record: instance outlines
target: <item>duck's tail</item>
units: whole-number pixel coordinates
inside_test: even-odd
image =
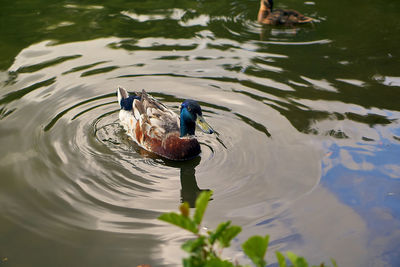
[[[133,108],[133,103],[135,99],[141,101],[141,96],[143,93],[141,94],[137,93],[133,95],[129,95],[128,91],[125,89],[121,87],[118,87],[117,91],[118,99],[119,104],[121,109],[126,110],[132,110]]]
[[[117,92],[118,99],[118,103],[122,109],[121,99],[125,99],[129,97],[129,95],[126,89],[122,88],[123,87],[118,87]]]

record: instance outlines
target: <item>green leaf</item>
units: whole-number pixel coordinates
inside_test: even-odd
[[[209,232],[210,237],[209,238],[210,243],[213,244],[214,244],[216,240],[220,237],[223,231],[229,226],[231,222],[229,221],[221,223],[220,223],[216,229],[215,232]]]
[[[302,257],[297,256],[297,255],[292,252],[287,252],[287,256],[292,263],[293,265],[293,267],[308,267],[308,264],[306,260]]]
[[[278,261],[279,267],[286,267],[286,260],[284,256],[278,251],[276,251],[276,256]]]
[[[192,253],[199,250],[201,251],[201,249],[205,244],[205,238],[204,236],[200,236],[200,237],[194,240],[189,240],[184,243],[181,248],[185,251],[189,253]]]
[[[197,234],[198,232],[198,230],[195,223],[189,218],[183,216],[173,212],[169,213],[166,213],[161,215],[158,219],[164,221],[182,228],[187,230],[193,233]]]
[[[331,259],[331,261],[333,265],[333,267],[337,267],[337,264],[335,260],[333,259]]]
[[[196,200],[196,207],[193,219],[196,224],[199,225],[201,224],[203,216],[208,204],[208,202],[212,194],[212,191],[202,191],[202,192],[198,197]]]
[[[186,267],[203,267],[205,262],[200,259],[196,257],[188,257],[190,258],[183,259],[183,266]]]
[[[230,261],[220,259],[220,258],[215,257],[209,260],[205,263],[204,267],[234,267],[233,263],[229,262]]]
[[[229,247],[230,245],[231,240],[238,235],[241,231],[242,230],[240,226],[236,226],[234,225],[225,229],[222,233],[218,239],[224,248],[225,247]]]
[[[292,252],[287,252],[287,256],[294,266],[296,266],[296,264],[298,256]]]
[[[253,236],[249,238],[246,242],[242,244],[242,249],[243,247],[244,252],[252,261],[257,267],[264,267],[266,264],[264,258],[267,251],[268,245],[269,237],[267,234],[265,237],[259,236]]]
[[[308,264],[306,260],[304,259],[306,258],[300,257],[297,259],[297,267],[308,267]]]
[[[192,263],[191,258],[186,258],[182,260],[183,264],[184,267],[193,267],[194,265]]]
[[[184,259],[183,260],[183,266],[186,267],[203,267],[205,265],[205,261],[202,259],[196,256],[191,256],[191,257]]]

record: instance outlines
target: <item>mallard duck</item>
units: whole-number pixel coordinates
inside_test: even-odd
[[[258,14],[258,22],[262,24],[275,25],[291,25],[308,23],[314,20],[314,19],[303,15],[297,11],[291,10],[273,9],[273,0],[261,0],[260,7]]]
[[[179,116],[160,102],[148,94],[143,89],[141,93],[135,93],[135,95],[129,95],[125,89],[119,87],[117,90],[119,104],[121,109],[119,115],[120,123],[137,144],[147,150],[165,158],[172,160],[186,160],[199,155],[201,151],[199,141],[194,137],[196,124],[206,133],[211,134],[214,132],[210,125],[206,122],[202,116],[202,111],[200,105],[195,101],[190,99],[186,100],[181,104]]]

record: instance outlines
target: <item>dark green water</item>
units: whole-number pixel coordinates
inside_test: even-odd
[[[223,1],[48,1],[0,1],[0,231],[0,266],[134,266],[145,263],[155,266],[176,266],[180,264],[180,245],[189,235],[155,219],[163,212],[175,210],[182,200],[192,202],[201,189],[210,189],[215,192],[205,217],[205,226],[211,228],[225,219],[243,227],[242,233],[225,255],[246,262],[239,245],[252,234],[271,234],[269,262],[274,263],[274,250],[293,251],[303,255],[315,264],[335,258],[341,266],[400,266],[400,42],[400,1],[276,1],[277,7],[291,7],[319,20],[314,24],[297,28],[262,27],[255,22],[259,4],[257,0]],[[201,156],[189,162],[175,163],[156,158],[137,147],[118,124],[117,85],[132,91],[144,89],[176,111],[184,98],[193,98],[200,102],[207,120],[219,134],[211,136],[197,132],[202,148]]]

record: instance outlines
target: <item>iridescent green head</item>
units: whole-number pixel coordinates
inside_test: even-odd
[[[214,132],[210,125],[206,122],[202,116],[202,111],[200,105],[194,100],[189,99],[184,101],[181,105],[180,114],[180,137],[188,135],[194,135],[195,133],[196,123],[203,132],[210,134]]]

